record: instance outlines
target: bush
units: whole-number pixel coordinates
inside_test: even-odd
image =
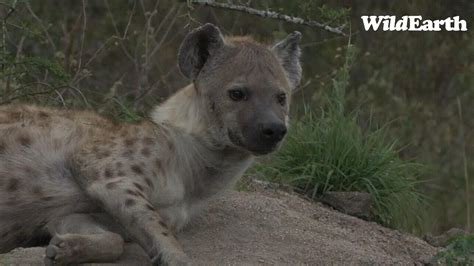
[[[373,129],[370,122],[365,131],[358,123],[358,115],[357,110],[349,113],[345,113],[344,91],[348,83],[349,70],[353,55],[351,46],[349,45],[346,64],[337,74],[333,84],[333,90],[327,99],[328,107],[318,115],[306,107],[303,115],[296,123],[292,125],[284,144],[280,151],[263,164],[256,164],[256,173],[262,174],[264,178],[288,184],[313,199],[328,191],[359,191],[371,193],[374,200],[374,218],[383,225],[410,230],[415,229],[421,222],[420,211],[424,198],[417,190],[417,177],[420,173],[421,165],[414,162],[402,160],[398,154],[397,141],[388,139],[388,126]]]
[[[439,263],[449,265],[470,265],[474,264],[474,235],[469,235],[465,236],[462,236],[451,240],[450,243],[446,248],[446,249],[440,252],[435,256],[435,260]]]

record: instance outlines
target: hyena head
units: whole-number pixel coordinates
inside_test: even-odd
[[[245,37],[224,38],[218,28],[211,24],[206,24],[189,33],[181,45],[178,60],[180,70],[187,77],[193,80],[195,88],[208,118],[212,121],[213,128],[212,137],[223,145],[242,149],[256,155],[266,154],[273,151],[279,147],[283,138],[287,131],[289,107],[291,93],[299,83],[301,78],[300,54],[299,43],[301,36],[300,32],[294,32],[281,41],[272,46],[265,46]]]

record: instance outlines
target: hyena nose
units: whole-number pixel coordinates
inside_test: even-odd
[[[261,125],[261,133],[264,139],[269,141],[276,142],[281,141],[285,135],[287,131],[285,124],[281,123],[270,123],[266,124]]]

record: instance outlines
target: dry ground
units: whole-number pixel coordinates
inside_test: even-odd
[[[419,265],[427,263],[438,250],[419,238],[388,229],[374,223],[365,221],[337,212],[318,203],[312,203],[287,192],[263,189],[250,192],[231,192],[221,199],[217,200],[203,216],[195,220],[179,237],[186,251],[198,265],[251,264],[298,264],[321,265],[359,264],[370,265],[376,264]],[[42,263],[43,248],[16,249],[8,254],[0,255],[0,264],[34,265]],[[138,265],[145,265],[140,249],[130,244],[121,264]]]

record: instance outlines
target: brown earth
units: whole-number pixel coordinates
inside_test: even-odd
[[[202,217],[198,218],[183,232],[179,235],[179,239],[188,255],[199,265],[243,264],[247,265],[262,264],[307,264],[311,265],[372,264],[422,265],[429,262],[439,249],[416,237],[385,228],[377,224],[343,214],[317,203],[312,203],[296,195],[286,192],[259,188],[251,192],[231,192],[221,199],[217,200]],[[41,265],[44,248],[17,249],[7,254],[0,255],[0,265],[14,264],[19,265]],[[134,245],[128,245],[120,265],[146,265],[141,249]]]

